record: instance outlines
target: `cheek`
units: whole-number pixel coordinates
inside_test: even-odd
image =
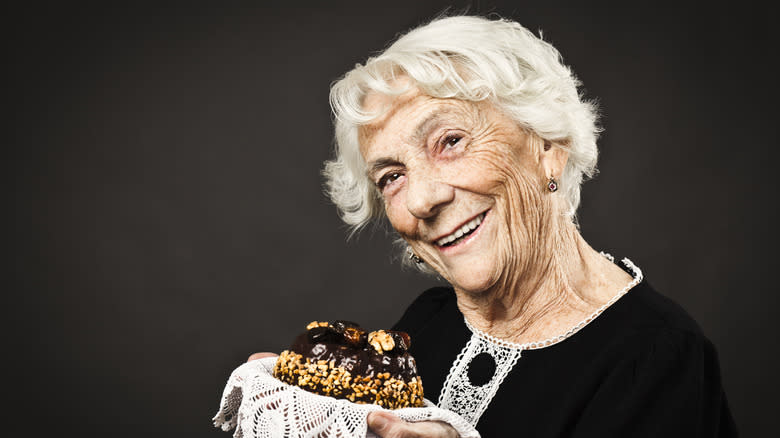
[[[505,178],[503,186],[505,200],[501,204],[504,209],[504,215],[508,237],[503,243],[502,249],[504,254],[521,275],[531,269],[531,265],[537,263],[546,250],[545,236],[549,235],[551,222],[551,203],[549,198],[542,189],[543,184],[536,173],[527,168],[508,169],[504,172]]]
[[[512,200],[518,200],[518,196],[525,198],[533,192],[539,177],[540,166],[530,156],[522,154],[522,150],[508,146],[492,144],[477,151],[472,151],[469,156],[452,169],[453,178],[460,181],[460,185],[467,190],[492,196],[501,197],[511,195]]]
[[[495,216],[501,223],[502,233],[509,237],[497,242],[501,253],[506,262],[516,266],[519,260],[522,264],[528,263],[535,258],[534,254],[540,249],[542,237],[549,220],[546,220],[550,202],[549,197],[545,197],[543,175],[537,162],[531,157],[505,147],[475,153],[471,157],[469,176],[473,187],[481,193],[488,194],[496,200]]]

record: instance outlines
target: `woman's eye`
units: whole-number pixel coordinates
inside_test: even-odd
[[[381,190],[387,186],[400,178],[403,174],[399,172],[390,172],[381,177],[377,183],[377,187]]]
[[[449,135],[445,137],[444,138],[442,142],[442,147],[446,149],[447,148],[452,148],[456,146],[460,141],[463,137],[459,135]]]

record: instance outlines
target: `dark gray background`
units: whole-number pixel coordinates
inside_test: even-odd
[[[320,170],[331,149],[331,125],[327,96],[329,83],[395,36],[451,6],[512,17],[533,30],[542,29],[582,80],[588,97],[600,100],[605,131],[601,141],[600,176],[585,185],[580,213],[583,236],[596,248],[633,259],[657,288],[687,308],[720,350],[724,383],[743,436],[759,436],[776,423],[778,385],[776,256],[777,78],[769,62],[778,53],[772,40],[775,12],[746,3],[698,8],[687,2],[613,6],[588,2],[523,2],[351,1],[312,5],[263,2],[198,6],[192,2],[119,7],[34,4],[24,10],[4,11],[7,124],[4,184],[10,189],[8,286],[4,320],[6,396],[15,406],[2,428],[41,437],[44,431],[120,437],[155,436],[229,437],[211,426],[227,376],[253,351],[280,351],[310,319],[354,319],[373,329],[391,325],[414,296],[437,280],[401,271],[382,227],[349,241],[333,207],[323,195]]]

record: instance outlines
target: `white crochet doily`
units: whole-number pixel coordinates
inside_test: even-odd
[[[229,378],[223,393],[219,411],[213,419],[215,426],[227,432],[235,427],[234,438],[269,438],[274,437],[307,438],[337,437],[342,438],[368,438],[376,436],[367,429],[366,417],[370,412],[385,409],[377,405],[357,404],[344,400],[314,394],[280,381],[273,377],[272,372],[277,357],[270,357],[244,363],[234,370]],[[387,411],[406,421],[443,421],[455,428],[462,438],[480,438],[479,434],[469,422],[453,412],[437,407],[427,399],[423,408],[405,408]]]

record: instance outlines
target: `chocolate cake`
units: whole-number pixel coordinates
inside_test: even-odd
[[[389,409],[408,407],[420,407],[424,405],[422,382],[418,375],[414,358],[407,352],[411,341],[407,333],[381,330],[368,333],[356,323],[340,320],[332,323],[314,321],[306,326],[307,331],[297,336],[290,348],[280,354],[273,371],[275,377],[289,384],[296,385],[308,391],[357,403],[373,403]]]

